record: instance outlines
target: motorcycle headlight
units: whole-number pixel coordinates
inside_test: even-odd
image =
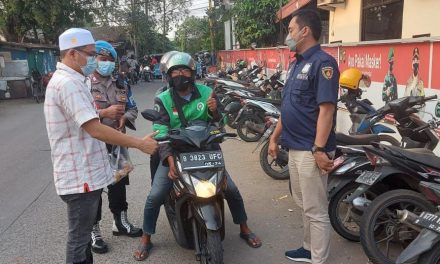
[[[197,196],[203,198],[209,198],[215,195],[216,193],[216,186],[211,181],[212,178],[208,181],[203,181],[199,180],[196,178],[192,177],[192,179],[194,186],[195,191]],[[215,177],[215,176],[213,177],[214,179]]]

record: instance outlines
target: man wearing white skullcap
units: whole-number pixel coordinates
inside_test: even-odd
[[[93,263],[90,234],[95,220],[102,189],[114,182],[113,174],[109,162],[107,150],[104,142],[110,144],[136,148],[148,154],[154,153],[157,148],[157,142],[152,138],[154,134],[148,136],[143,139],[127,135],[100,123],[99,116],[93,104],[93,99],[89,88],[86,84],[86,77],[96,69],[96,60],[95,41],[91,33],[85,29],[73,28],[66,31],[59,36],[60,53],[62,61],[57,64],[57,69],[47,87],[44,110],[53,166],[53,176],[57,193],[67,205],[68,221],[68,233],[66,253],[66,263]]]

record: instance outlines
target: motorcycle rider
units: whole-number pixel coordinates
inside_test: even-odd
[[[218,99],[211,89],[207,86],[195,83],[195,62],[189,54],[180,52],[176,52],[167,60],[166,77],[170,88],[156,96],[154,109],[160,113],[161,119],[153,123],[153,130],[159,131],[158,138],[162,137],[168,134],[169,129],[177,128],[181,126],[181,121],[177,113],[180,111],[186,122],[197,120],[209,121],[207,120],[220,121],[222,117]],[[170,145],[166,144],[162,144],[159,153],[161,161],[155,174],[150,192],[147,198],[144,210],[144,221],[143,230],[144,232],[137,250],[134,253],[134,258],[139,261],[144,260],[148,257],[152,246],[151,237],[155,232],[157,220],[162,203],[172,187],[173,181],[179,177],[178,171],[176,167],[172,149]],[[225,198],[230,208],[234,223],[240,225],[240,237],[246,241],[250,247],[256,248],[262,245],[261,240],[251,231],[247,225],[247,218],[242,197],[238,189],[226,171],[227,179],[227,188],[225,191]]]
[[[138,112],[136,104],[132,98],[130,90],[124,80],[120,78],[116,79],[112,77],[115,66],[115,60],[117,57],[117,53],[110,43],[100,40],[96,42],[96,48],[98,67],[95,72],[91,75],[91,92],[102,124],[106,125],[125,133],[125,126],[135,130],[135,119],[137,118]],[[114,235],[125,235],[131,237],[138,237],[142,235],[142,230],[132,225],[128,220],[127,212],[128,206],[126,196],[126,187],[129,183],[129,178],[125,177],[113,185],[108,185],[108,193],[109,207],[113,215],[113,225],[112,230]],[[102,203],[102,198],[99,204],[97,216],[91,235],[92,239],[92,250],[96,253],[106,253],[109,249],[102,237],[99,225],[101,219]],[[107,144],[107,149],[111,152],[112,145]]]

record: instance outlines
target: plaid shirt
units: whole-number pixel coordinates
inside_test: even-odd
[[[104,143],[91,137],[81,126],[88,121],[93,119],[97,119],[98,115],[94,107],[91,93],[85,82],[85,77],[79,73],[62,63],[57,63],[57,69],[49,83],[46,90],[46,97],[44,107],[48,136],[51,148],[51,152],[53,167],[53,173],[56,190],[58,195],[63,195],[88,192],[103,188],[111,184],[113,180],[106,147]]]

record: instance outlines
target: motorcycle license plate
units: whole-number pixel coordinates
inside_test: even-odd
[[[415,224],[431,230],[440,233],[440,216],[428,212],[424,212],[419,216],[418,216],[414,223]]]
[[[198,152],[184,153],[180,154],[180,159],[182,170],[207,169],[208,168],[219,168],[224,167],[224,162],[223,155],[221,151],[208,151],[206,152]]]
[[[370,171],[364,171],[356,180],[357,184],[358,183],[364,184],[372,186],[376,181],[381,175],[381,173],[380,172]]]

